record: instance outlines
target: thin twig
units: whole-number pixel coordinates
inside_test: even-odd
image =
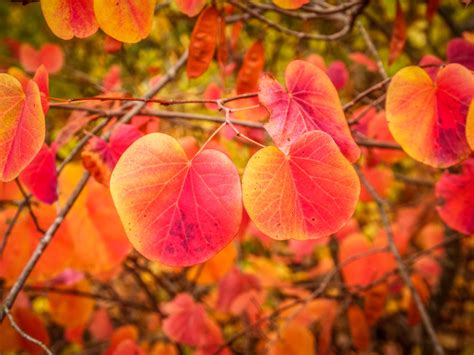
[[[5,305],[4,310],[4,311],[8,318],[12,326],[17,332],[19,334],[24,338],[33,343],[37,345],[43,349],[43,351],[49,355],[53,355],[52,351],[42,342],[39,340],[29,335],[23,331],[15,321],[12,315],[7,307]]]
[[[414,286],[407,269],[404,264],[401,256],[396,246],[390,221],[386,209],[387,208],[386,203],[378,194],[362,172],[356,165],[355,168],[359,176],[362,183],[365,187],[376,203],[381,217],[383,226],[386,233],[389,247],[396,260],[398,269],[401,277],[411,292],[413,299],[421,317],[424,327],[428,334],[437,354],[444,355],[444,351],[439,342],[431,320],[418,292]]]
[[[357,25],[368,47],[368,48],[375,60],[380,73],[384,80],[390,79],[386,72],[384,66],[377,50],[375,46],[368,33],[360,22],[358,22]]]

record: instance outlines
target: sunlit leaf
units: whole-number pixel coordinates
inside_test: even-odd
[[[10,181],[17,177],[22,170],[29,164],[40,150],[45,138],[45,121],[41,101],[40,93],[38,87],[34,81],[29,81],[24,89],[22,87],[19,81],[7,74],[0,74],[0,181]]]
[[[436,167],[446,167],[456,164],[468,156],[471,151],[465,137],[466,118],[469,105],[474,94],[474,78],[472,73],[464,67],[458,64],[450,64],[439,70],[435,83],[422,68],[412,66],[403,69],[394,76],[388,89],[386,108],[389,128],[394,138],[411,157],[426,164]]]
[[[101,29],[110,36],[122,42],[129,43],[135,43],[147,37],[151,31],[156,0],[94,0],[94,10],[96,17]]]
[[[351,165],[343,156],[330,136],[320,131],[313,131],[304,134],[292,144],[287,155],[275,147],[267,147],[259,151],[249,160],[243,176],[243,188],[244,204],[251,219],[262,232],[275,239],[303,239],[323,237],[335,232],[342,227],[352,214],[359,196],[360,184],[357,175]]]
[[[205,149],[189,161],[183,149],[175,139],[164,134],[154,133],[135,141],[122,156],[113,172],[110,185],[115,204],[130,241],[138,251],[147,257],[171,265],[190,265],[205,261],[216,254],[228,244],[238,231],[242,215],[240,183],[236,168],[224,154],[215,150]]]
[[[84,38],[94,34],[98,28],[98,24],[95,17],[93,7],[93,0],[41,0],[41,9],[48,25],[53,33],[60,38],[66,40],[72,39],[73,37]]]
[[[287,153],[291,145],[304,133],[314,130],[322,130],[331,136],[345,156],[352,162],[358,159],[360,152],[352,137],[343,112],[337,92],[330,80],[324,72],[315,66],[305,61],[295,60],[287,66],[285,75],[288,92],[275,80],[268,75],[261,77],[259,89],[259,100],[270,112],[270,121],[265,127],[273,139],[275,143],[283,152]]]

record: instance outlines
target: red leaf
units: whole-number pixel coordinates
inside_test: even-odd
[[[30,44],[22,44],[20,48],[20,61],[22,65],[27,72],[35,72],[43,64],[49,74],[54,74],[60,71],[64,64],[64,54],[61,48],[55,44],[45,43],[39,51],[35,50]]]
[[[130,145],[144,135],[134,125],[122,124],[116,127],[113,131],[110,138],[110,142],[107,142],[101,138],[97,137],[92,137],[87,145],[81,153],[82,161],[84,166],[93,176],[97,181],[106,186],[108,186],[111,173],[120,157]]]
[[[355,63],[359,64],[366,67],[367,70],[371,72],[377,72],[378,68],[376,62],[372,59],[367,56],[363,53],[359,52],[353,52],[349,54],[349,58]]]
[[[207,315],[203,306],[195,302],[189,294],[182,293],[176,296],[173,301],[168,303],[163,306],[163,311],[169,315],[163,322],[163,332],[173,341],[200,348],[205,348],[222,344],[222,336],[219,328]]]
[[[431,22],[433,18],[437,11],[439,4],[440,0],[427,0],[427,5],[426,16],[428,21]]]
[[[283,152],[287,153],[292,143],[298,139],[304,133],[315,130],[322,130],[331,136],[349,161],[353,162],[359,158],[360,150],[352,138],[337,92],[330,80],[324,72],[315,66],[305,61],[295,60],[287,66],[285,75],[288,92],[275,80],[268,75],[261,77],[259,89],[259,101],[270,111],[270,121],[265,126],[275,143]]]
[[[123,44],[121,41],[114,39],[114,38],[107,35],[105,36],[104,45],[104,51],[109,54],[113,54],[121,50]]]
[[[205,261],[216,254],[228,244],[238,231],[242,215],[240,182],[237,170],[227,156],[215,150],[205,149],[189,161],[183,149],[174,138],[160,133],[154,133],[143,137],[130,146],[120,159],[112,175],[110,186],[114,201],[130,241],[138,251],[148,258],[160,261],[165,264],[178,266],[191,265]]]
[[[50,204],[56,201],[58,197],[57,190],[57,178],[55,160],[56,153],[55,149],[51,148],[44,144],[43,146],[31,163],[26,167],[20,175],[20,180],[30,191],[37,199],[45,203]]]
[[[333,62],[332,62],[328,68],[327,70],[327,74],[329,77],[331,81],[337,90],[342,90],[346,85],[349,79],[349,73],[346,66],[344,62],[337,60]]]
[[[218,298],[216,308],[223,312],[229,312],[232,310],[232,306],[238,297],[247,292],[253,290],[261,290],[260,283],[256,277],[250,274],[246,274],[234,268],[223,278],[219,281]]]
[[[46,115],[49,109],[49,76],[47,71],[43,64],[36,71],[35,76],[34,74],[33,80],[37,85],[39,89],[41,97],[41,102],[43,110],[44,115]]]
[[[210,83],[207,87],[203,95],[203,98],[207,100],[215,100],[220,99],[223,93],[223,91],[218,85],[214,83]],[[218,108],[217,104],[213,103],[206,103],[205,105],[207,109],[212,110],[217,110]]]
[[[206,72],[213,58],[217,43],[219,20],[219,14],[215,7],[207,7],[200,15],[194,27],[191,37],[189,48],[189,53],[186,70],[188,78],[196,78]]]
[[[406,40],[407,36],[407,32],[405,20],[402,7],[399,0],[396,0],[396,14],[391,37],[389,53],[389,64],[391,65],[402,53]]]
[[[474,159],[472,158],[463,163],[461,167],[462,171],[458,174],[452,173],[446,171],[439,180],[436,185],[436,196],[438,200],[437,210],[442,220],[450,227],[462,233],[469,235],[474,233],[474,205],[472,201],[474,201],[474,191],[473,187],[474,181]]]
[[[456,63],[464,65],[467,69],[474,70],[474,44],[469,42],[464,39],[460,38],[456,38],[448,41],[447,54],[447,59],[449,63]]]
[[[180,11],[184,13],[190,17],[194,17],[195,16],[201,11],[204,6],[206,2],[206,0],[175,0],[176,4],[178,7]]]

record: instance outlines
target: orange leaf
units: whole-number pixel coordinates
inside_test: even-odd
[[[407,32],[405,20],[402,7],[399,0],[396,0],[396,12],[395,21],[393,26],[392,35],[390,43],[389,56],[389,64],[392,64],[401,54],[405,45],[406,40],[407,36]]]
[[[273,3],[282,8],[287,9],[297,9],[310,2],[309,0],[273,0]]]
[[[277,336],[278,336],[277,340],[271,346],[269,353],[271,355],[285,355],[289,354],[296,355],[316,355],[314,336],[308,328],[295,322],[293,322],[284,325]]]
[[[196,78],[206,72],[213,58],[217,43],[219,22],[219,14],[215,7],[207,7],[200,15],[194,27],[191,37],[189,48],[189,54],[187,64],[187,74],[188,78]]]
[[[93,0],[42,0],[41,3],[42,12],[48,25],[54,34],[60,38],[66,40],[72,39],[73,37],[84,38],[94,34],[98,28],[98,24],[95,17],[93,7]]]
[[[127,43],[135,43],[147,37],[151,31],[156,0],[94,0],[94,11],[98,22],[101,28],[105,33],[119,41]]]
[[[92,315],[95,303],[94,298],[78,297],[74,295],[70,295],[57,293],[48,293],[48,299],[50,307],[50,315],[55,322],[67,328],[71,328],[82,327],[86,325]],[[84,279],[73,285],[69,286],[57,286],[59,289],[68,290],[90,293],[92,290],[90,283]]]
[[[257,91],[259,79],[264,67],[265,61],[265,54],[263,44],[259,41],[257,41],[249,48],[244,57],[243,62],[238,74],[236,84],[236,88],[237,94],[241,94],[253,92]]]
[[[347,314],[350,331],[353,345],[358,351],[365,352],[369,350],[370,342],[370,333],[368,325],[364,314],[361,308],[356,304],[351,304],[348,309]]]
[[[267,147],[260,150],[249,160],[243,176],[243,186],[244,204],[251,219],[262,232],[275,239],[308,239],[328,236],[340,229],[353,213],[359,196],[360,186],[358,177],[350,163],[343,156],[330,136],[321,131],[312,131],[304,134],[292,144],[287,155],[275,147]]]

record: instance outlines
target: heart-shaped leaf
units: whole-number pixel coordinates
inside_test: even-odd
[[[216,254],[228,244],[238,231],[242,215],[240,182],[237,170],[227,156],[215,150],[204,150],[189,161],[183,149],[174,138],[160,133],[153,133],[140,138],[127,149],[118,162],[112,174],[110,185],[113,198],[128,237],[136,249],[146,257],[171,265],[190,265],[202,262]]]
[[[265,126],[275,143],[283,152],[287,153],[292,143],[305,133],[314,130],[319,130],[329,133],[343,153],[351,162],[357,160],[360,154],[360,150],[354,141],[349,130],[336,89],[326,74],[320,69],[306,61],[297,60],[292,62],[287,66],[285,75],[288,92],[275,80],[267,75],[261,78],[259,88],[259,100],[270,112],[270,121]]]
[[[435,167],[449,167],[465,159],[471,152],[466,140],[465,125],[469,105],[474,94],[474,76],[468,69],[458,64],[450,64],[439,70],[435,83],[422,68],[411,66],[400,70],[393,78],[387,91],[386,113],[390,131],[395,139],[402,147],[404,151],[414,159]]]
[[[246,209],[251,219],[262,232],[275,239],[307,239],[327,236],[341,228],[353,213],[359,196],[360,186],[358,177],[352,166],[345,158],[329,135],[321,131],[313,131],[305,134],[292,144],[288,156],[276,147],[267,147],[260,150],[249,160],[243,176],[243,198]]]
[[[94,14],[93,3],[94,0],[42,0],[41,5],[42,11],[46,21],[52,32],[61,39],[68,40],[74,37],[83,38],[87,37],[95,33],[98,28],[98,24]]]
[[[102,30],[110,36],[122,42],[129,43],[135,43],[147,37],[151,31],[156,0],[94,0],[94,11],[98,22]]]
[[[41,148],[45,138],[45,121],[42,106],[40,92],[36,83],[31,80],[26,83],[24,89],[18,80],[7,74],[0,74],[0,181],[10,181],[17,177],[22,170],[31,162]]]

